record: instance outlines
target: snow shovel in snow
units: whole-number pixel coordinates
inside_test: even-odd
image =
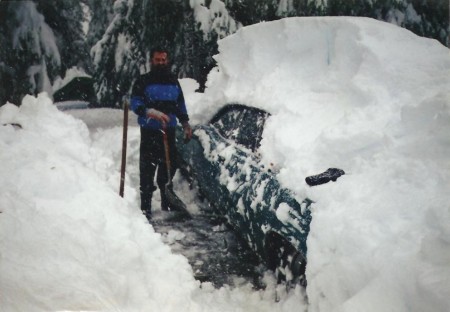
[[[167,201],[169,207],[174,211],[181,212],[184,217],[191,217],[187,210],[186,206],[174,192],[171,177],[171,167],[169,150],[169,146],[166,128],[166,124],[163,124],[163,141],[165,152],[165,158],[167,173],[168,181],[165,187],[164,191]]]

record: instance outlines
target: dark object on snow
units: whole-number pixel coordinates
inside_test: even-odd
[[[122,148],[121,169],[120,184],[119,191],[119,195],[124,198],[125,171],[126,167],[127,140],[128,118],[128,114],[129,106],[128,101],[125,101],[123,111],[124,109],[123,127]]]
[[[53,94],[54,102],[75,101],[83,101],[91,103],[95,103],[96,99],[93,83],[93,79],[89,77],[74,77],[70,82],[59,89]]]
[[[305,180],[308,185],[311,186],[319,185],[327,183],[331,181],[335,182],[340,176],[345,174],[346,173],[342,170],[337,168],[329,168],[324,172],[320,174],[306,177]]]
[[[20,129],[24,128],[20,125],[22,124],[16,123],[5,123],[7,124],[3,124],[3,126],[11,125],[14,129]]]

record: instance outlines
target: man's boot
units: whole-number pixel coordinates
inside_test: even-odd
[[[152,186],[150,191],[146,194],[142,194],[141,192],[141,209],[143,213],[147,218],[149,220],[150,220],[152,215],[151,210],[151,204],[153,192],[156,190],[156,187]]]
[[[152,215],[151,210],[151,196],[150,199],[150,204],[147,204],[144,206],[141,205],[141,209],[143,213],[146,217],[149,221],[150,220]]]

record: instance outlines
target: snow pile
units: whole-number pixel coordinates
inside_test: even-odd
[[[308,243],[307,289],[311,311],[425,311],[448,311],[450,306],[450,162],[450,56],[447,49],[436,41],[419,37],[408,31],[386,23],[364,18],[294,18],[242,28],[235,34],[219,41],[218,68],[209,76],[205,98],[187,108],[195,115],[201,110],[208,112],[197,122],[205,122],[223,103],[236,102],[263,108],[272,114],[266,125],[260,150],[265,164],[274,163],[280,168],[278,177],[283,185],[295,191],[300,200],[306,196],[314,200],[312,225]],[[306,176],[322,172],[331,167],[342,168],[347,174],[336,182],[311,188],[304,181]]]
[[[154,311],[181,311],[190,301],[191,292],[198,288],[189,265],[184,257],[172,254],[169,248],[161,242],[160,235],[155,233],[137,208],[131,207],[117,195],[117,190],[110,188],[94,169],[103,168],[97,164],[106,161],[99,152],[91,150],[88,130],[82,122],[57,110],[44,93],[37,98],[27,96],[20,108],[8,103],[0,108],[1,124],[13,122],[23,125],[21,130],[8,125],[0,127],[0,177],[2,187],[0,191],[0,243],[1,249],[0,280],[2,311],[103,310],[114,310],[118,308],[130,311],[142,311],[144,307]]]

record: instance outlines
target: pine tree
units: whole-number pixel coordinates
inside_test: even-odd
[[[100,40],[111,22],[114,16],[113,5],[111,5],[111,1],[85,0],[80,0],[87,5],[91,13],[91,17],[89,23],[89,27],[86,40],[88,47],[92,48],[96,42]]]
[[[277,14],[278,9],[279,5],[278,0],[246,0],[238,1],[226,0],[225,2],[228,9],[233,18],[241,23],[245,26],[250,25],[264,21],[271,21],[276,20],[280,18]]]
[[[325,15],[336,16],[361,16],[370,17],[392,23],[410,30],[420,36],[437,39],[443,44],[448,46],[449,42],[448,40],[450,32],[449,25],[449,9],[448,0],[328,0],[325,9]]]
[[[200,89],[204,88],[204,84],[207,74],[214,64],[213,55],[217,53],[217,39],[228,35],[237,30],[237,25],[227,12],[223,3],[218,0],[211,0],[205,27],[200,27],[202,23],[196,20],[193,10],[192,2],[173,0],[162,1],[158,0],[149,0],[133,1],[117,0],[114,5],[114,16],[104,35],[95,45],[92,50],[92,55],[95,68],[94,78],[96,82],[97,95],[99,102],[106,106],[121,106],[122,98],[129,95],[132,86],[138,75],[150,70],[149,61],[151,48],[158,46],[168,49],[173,66],[179,77],[190,77],[196,79],[200,82]]]
[[[213,57],[217,52],[217,40],[235,32],[242,25],[248,25],[263,21],[268,21],[290,16],[344,15],[372,17],[388,21],[399,14],[405,14],[406,18],[400,26],[412,28],[416,28],[423,33],[433,31],[446,38],[448,33],[448,22],[439,28],[437,22],[431,23],[427,22],[421,17],[422,24],[418,27],[417,23],[408,17],[407,11],[414,12],[408,2],[417,0],[258,0],[192,0],[188,1],[170,0],[136,0],[132,1],[119,0],[115,2],[116,7],[124,7],[123,12],[114,11],[114,18],[105,33],[92,50],[95,57],[98,97],[104,105],[119,105],[124,94],[130,91],[132,84],[139,74],[149,70],[149,52],[152,47],[159,46],[168,48],[173,66],[179,77],[190,77],[198,80],[202,91],[209,70],[215,65]],[[103,21],[99,25],[105,27],[105,21],[112,19],[108,13],[108,6],[100,5],[101,10],[93,10],[93,12],[102,12]],[[118,49],[120,40],[126,43],[126,48],[122,50]],[[84,0],[92,6],[95,0]],[[203,12],[203,16],[199,17],[199,12]],[[427,0],[420,0],[422,4]],[[96,27],[90,27],[95,31]]]
[[[193,12],[190,8],[185,8],[183,15],[183,22],[180,26],[180,31],[177,32],[175,41],[177,44],[173,57],[174,61],[174,68],[180,77],[190,77],[197,80],[201,77],[200,69],[206,57],[205,50],[203,43],[203,32],[201,31],[196,23]]]
[[[409,0],[405,6],[405,20],[401,26],[406,28],[421,36],[437,39],[446,46],[449,46],[449,38],[450,32],[449,23],[450,19],[449,12],[450,7],[448,0]]]
[[[0,76],[3,82],[0,86],[1,105],[8,101],[19,105],[23,96],[27,94],[36,94],[43,91],[48,91],[51,95],[51,82],[59,72],[61,62],[59,52],[53,32],[42,16],[37,10],[35,2],[29,1],[0,1],[0,8],[1,15],[0,22],[0,27],[2,34],[1,41],[2,45],[0,67]]]
[[[190,31],[184,29],[182,33],[189,33],[191,39],[188,45],[186,45],[182,48],[192,50],[192,56],[191,61],[186,64],[191,70],[189,77],[196,79],[199,83],[199,87],[198,91],[203,92],[205,85],[208,73],[216,64],[213,56],[218,53],[218,48],[217,41],[237,31],[243,25],[239,23],[230,15],[225,3],[219,0],[211,0],[207,6],[202,0],[190,1],[190,6],[187,10],[189,18],[186,24]]]
[[[129,94],[133,82],[139,74],[139,68],[144,62],[144,55],[142,55],[141,42],[139,39],[139,35],[136,31],[135,21],[139,19],[139,12],[135,6],[133,1],[118,0],[113,4],[114,16],[111,22],[103,36],[94,46],[91,51],[95,71],[94,76],[97,99],[100,106],[119,107],[123,104],[123,99]]]
[[[87,45],[86,36],[83,31],[83,22],[86,22],[81,2],[77,1],[46,0],[37,2],[37,8],[43,15],[47,24],[51,27],[55,35],[57,44],[61,55],[61,74],[64,75],[67,69],[74,67],[81,68],[90,72],[91,70],[91,63],[89,55],[89,49]]]

